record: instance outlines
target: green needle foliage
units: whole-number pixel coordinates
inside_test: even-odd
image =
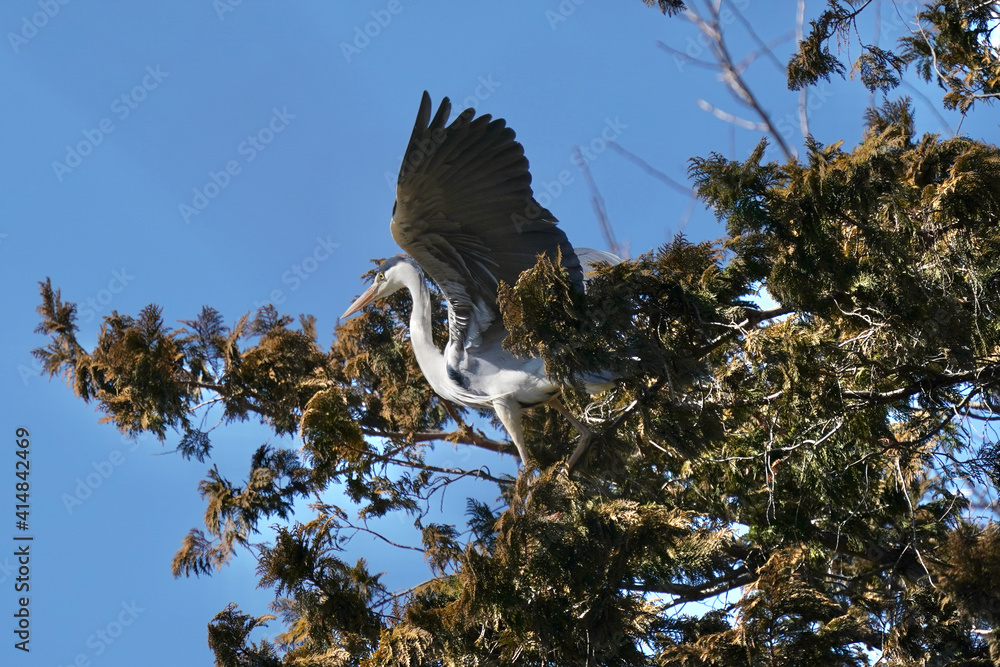
[[[947,108],[968,111],[978,102],[993,102],[1000,96],[1000,53],[994,45],[994,32],[1000,28],[1000,20],[996,3],[979,0],[940,0],[922,4],[910,26],[910,34],[900,39],[898,53],[866,42],[860,44],[861,54],[852,65],[866,87],[873,91],[893,89],[900,84],[902,72],[911,64],[924,81],[934,82],[944,90],[943,103]],[[836,74],[843,75],[847,69],[839,57],[831,52],[829,41],[848,42],[859,33],[856,25],[860,15],[873,4],[870,0],[827,0],[827,7],[816,20],[810,22],[810,30],[787,66],[789,88],[796,90]]]
[[[400,292],[339,327],[330,350],[320,348],[312,317],[294,320],[267,307],[230,325],[210,307],[175,330],[165,325],[158,307],[106,318],[93,352],[78,344],[75,310],[48,281],[42,284],[39,331],[51,340],[35,356],[123,432],[176,439],[180,455],[203,462],[213,452],[206,414],[225,423],[254,419],[277,435],[298,435],[301,451],[254,445],[247,480],[233,484],[213,466],[199,489],[207,504],[203,529],[192,529],[174,558],[174,575],[210,575],[243,547],[257,558],[259,585],[276,591],[271,615],[250,616],[231,604],[209,623],[209,642],[219,666],[290,665],[648,665],[653,666],[870,665],[954,665],[1000,665],[1000,538],[993,501],[1000,484],[1000,447],[988,437],[1000,412],[1000,148],[964,137],[917,136],[907,99],[869,110],[863,140],[851,150],[809,139],[801,161],[766,162],[764,142],[743,162],[712,155],[690,161],[697,192],[728,230],[718,243],[693,243],[682,237],[632,261],[598,269],[587,297],[573,292],[556,258],[545,258],[499,294],[512,352],[542,355],[552,376],[566,382],[566,402],[595,425],[594,445],[572,476],[564,465],[575,444],[566,420],[541,408],[529,414],[524,427],[539,469],[513,478],[435,464],[431,443],[513,453],[513,448],[478,431],[467,410],[439,399],[425,382],[406,338],[409,298]],[[923,16],[935,26],[926,45],[961,83],[940,79],[958,107],[989,100],[994,53],[983,52],[983,2],[928,5]],[[395,592],[360,559],[348,560],[349,540],[376,518],[401,513],[413,519],[420,546],[428,566],[426,582]],[[841,69],[824,44],[855,17],[834,0],[796,56],[790,83],[799,86]],[[924,49],[913,36],[899,56],[872,48],[860,68],[866,84],[886,87],[908,62],[928,77]],[[468,502],[465,524],[436,521],[433,508],[450,484],[472,478],[482,491]],[[572,384],[581,373],[608,369],[620,375],[616,388],[593,403]],[[445,342],[444,310],[433,315],[439,345]],[[334,489],[345,492],[355,507],[330,504]],[[778,304],[766,309],[755,304],[763,287]]]

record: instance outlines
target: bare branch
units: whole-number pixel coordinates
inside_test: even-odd
[[[769,132],[769,126],[765,123],[757,122],[745,119],[723,110],[700,97],[697,101],[698,106],[703,110],[710,113],[720,120],[734,125],[743,129],[754,131]]]
[[[685,11],[684,16],[694,23],[711,42],[713,51],[723,70],[723,80],[736,98],[754,110],[761,119],[761,123],[752,128],[766,132],[773,137],[788,160],[794,160],[794,154],[774,125],[769,115],[743,80],[740,72],[734,63],[722,34],[717,6],[713,6],[709,8],[712,17],[711,21],[707,21],[695,12],[689,9]]]
[[[752,583],[757,579],[756,573],[750,572],[746,566],[741,566],[720,577],[695,585],[662,582],[652,585],[641,585],[628,587],[629,590],[647,593],[659,593],[672,595],[676,597],[667,608],[683,604],[704,600]]]
[[[690,56],[684,52],[674,48],[657,39],[656,45],[668,53],[677,57],[684,58],[686,62],[703,68],[715,70],[720,70],[721,66],[717,63],[701,60]]]
[[[574,147],[574,162],[579,165],[591,194],[591,202],[596,215],[607,245],[610,252],[623,258],[627,258],[627,248],[618,243],[612,226],[608,218],[605,203],[591,174],[588,163],[583,157],[579,147]]]
[[[452,441],[474,445],[490,451],[517,456],[516,448],[512,443],[500,442],[488,439],[483,435],[464,422],[453,405],[447,401],[442,401],[442,405],[448,413],[450,418],[459,426],[459,431],[460,435]]]
[[[665,173],[657,169],[642,159],[642,158],[623,147],[615,141],[608,141],[608,145],[624,157],[638,166],[648,174],[661,181],[673,189],[682,194],[694,197],[695,193],[693,189],[674,179]]]
[[[371,535],[394,547],[402,549],[415,551],[421,553],[426,553],[426,550],[422,548],[398,543],[391,540],[378,532],[371,529],[366,526],[361,526],[354,524],[344,517],[342,519],[347,527],[358,532],[363,532]]]

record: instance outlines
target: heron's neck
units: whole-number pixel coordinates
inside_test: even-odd
[[[416,359],[425,377],[437,393],[441,394],[441,389],[447,385],[447,373],[443,353],[434,345],[432,331],[432,307],[430,293],[421,274],[415,269],[407,275],[406,285],[412,297],[413,307],[410,318],[410,337]]]

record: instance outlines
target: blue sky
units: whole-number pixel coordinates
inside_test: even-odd
[[[251,613],[264,614],[272,595],[254,589],[253,560],[244,556],[211,578],[174,580],[169,563],[187,529],[200,526],[204,508],[195,488],[210,464],[183,460],[171,452],[178,438],[127,441],[59,382],[39,377],[29,350],[45,343],[36,333],[39,281],[48,278],[80,307],[81,342],[93,346],[101,318],[115,310],[134,315],[148,303],[158,303],[168,323],[194,317],[205,303],[219,309],[230,323],[268,300],[291,315],[314,313],[323,346],[331,342],[337,317],[362,288],[360,277],[372,259],[397,253],[388,229],[394,179],[422,92],[507,119],[526,148],[536,185],[575,245],[605,248],[582,176],[572,159],[574,145],[583,147],[619,238],[635,254],[654,249],[682,228],[693,239],[717,238],[724,233],[711,214],[605,147],[609,137],[676,180],[683,180],[688,158],[714,151],[743,158],[760,134],[732,127],[699,108],[698,98],[747,117],[711,72],[670,55],[655,44],[659,39],[698,58],[709,58],[695,30],[681,18],[667,19],[636,0],[612,3],[579,0],[445,4],[416,0],[368,0],[348,3],[203,0],[168,3],[65,0],[7,0],[0,9],[0,60],[5,128],[0,140],[4,216],[0,223],[0,284],[5,305],[0,388],[7,461],[0,469],[0,619],[0,663],[50,665],[211,664],[204,625],[232,600]],[[20,425],[30,430],[31,654],[14,650],[12,614],[16,608],[14,542],[14,431]],[[866,94],[856,81],[823,83],[809,102],[813,131],[821,141],[857,141]],[[795,95],[786,90],[779,69],[762,57],[746,75],[793,146],[801,146]],[[216,431],[214,461],[232,481],[243,480],[251,452],[270,435],[251,423]],[[359,538],[357,550],[401,588],[425,578],[420,561]],[[792,1],[735,0],[768,42],[794,28]],[[963,124],[963,132],[995,141],[997,127],[982,114]],[[947,132],[944,123],[917,103],[918,122],[924,131]],[[883,28],[893,38],[900,24],[890,3],[885,3]],[[752,47],[733,21],[734,46],[743,54]],[[456,518],[465,501],[455,489],[447,500]],[[390,520],[386,527],[406,538],[405,521]],[[783,63],[793,44],[787,39],[774,49]],[[453,449],[442,454],[460,462],[473,454]],[[810,0],[807,17],[826,4]]]

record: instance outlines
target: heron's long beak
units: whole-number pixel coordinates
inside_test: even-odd
[[[357,298],[343,314],[340,319],[345,319],[356,312],[360,310],[376,299],[377,283],[373,283]]]

